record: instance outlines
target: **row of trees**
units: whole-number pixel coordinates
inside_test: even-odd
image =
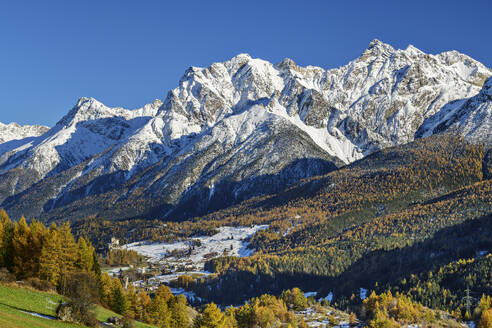
[[[17,222],[12,222],[4,210],[0,210],[0,267],[6,267],[19,280],[37,278],[57,288],[60,293],[70,297],[73,315],[81,322],[90,325],[99,325],[91,313],[92,304],[99,303],[118,313],[134,319],[161,327],[175,328],[188,327],[191,321],[190,312],[185,296],[174,296],[168,287],[160,286],[152,299],[145,291],[137,291],[131,283],[125,289],[118,277],[111,278],[107,273],[101,273],[98,260],[93,246],[88,240],[82,237],[76,240],[71,232],[69,223],[65,223],[59,227],[54,224],[47,228],[40,222],[33,219],[28,225],[24,217]],[[126,253],[113,256],[110,260],[120,259],[139,260],[139,258]]]
[[[131,284],[126,291],[122,288],[118,278],[113,278],[112,281],[105,275],[103,275],[102,284],[102,299],[110,308],[116,312],[132,318],[136,320],[161,327],[176,328],[189,327],[192,317],[191,309],[188,307],[186,298],[182,295],[174,296],[168,287],[164,285],[159,286],[152,298],[143,290],[137,292]]]
[[[394,292],[404,293],[413,299],[429,307],[448,311],[456,317],[460,318],[473,319],[478,321],[484,307],[479,305],[482,310],[476,310],[469,313],[466,312],[466,304],[467,288],[472,298],[471,305],[476,304],[483,293],[488,294],[492,294],[492,253],[482,257],[467,259],[461,259],[442,266],[438,266],[432,270],[418,274],[412,274],[404,278],[399,281],[383,285],[379,289],[390,289]],[[482,299],[480,303],[486,302]]]
[[[439,312],[425,307],[421,304],[413,301],[407,296],[397,293],[394,295],[389,291],[377,295],[374,291],[363,301],[363,316],[367,321],[369,327],[400,327],[401,325],[418,324],[432,324],[440,321],[440,325],[447,325],[446,318]],[[466,314],[465,320],[475,320],[478,324],[478,328],[487,328],[492,327],[492,297],[483,295],[474,311],[473,318],[471,314]]]
[[[197,315],[193,323],[193,328],[250,328],[257,327],[264,328],[280,326],[293,327],[307,327],[304,321],[296,317],[292,309],[301,310],[305,309],[307,305],[307,300],[304,295],[298,288],[286,291],[279,297],[265,294],[259,297],[251,299],[242,306],[237,308],[229,307],[223,312],[213,303],[208,304],[201,313]]]
[[[0,267],[5,267],[20,280],[34,277],[44,280],[56,286],[60,286],[63,277],[73,272],[86,272],[96,278],[100,271],[95,250],[89,241],[82,237],[76,241],[71,232],[69,222],[59,226],[53,224],[48,228],[34,219],[28,225],[24,216],[17,222],[12,222],[4,210],[0,210]]]
[[[130,250],[119,248],[121,249],[111,249],[107,252],[102,261],[105,265],[112,266],[121,266],[138,265],[146,263],[145,258],[134,250]]]
[[[176,328],[188,327],[191,323],[193,310],[188,306],[186,298],[182,295],[174,296],[168,286],[160,285],[154,293],[152,298],[143,290],[138,290],[130,283],[125,290],[118,277],[111,277],[106,273],[102,273],[99,282],[99,301],[112,310],[127,317],[146,323],[158,326],[159,327]]]
[[[400,324],[408,325],[411,324],[430,324],[434,323],[440,318],[439,313],[423,307],[421,304],[415,303],[405,296],[397,294],[393,296],[390,291],[377,296],[374,291],[363,301],[364,309],[364,314],[368,321],[368,327],[400,327]]]
[[[120,279],[101,272],[93,246],[82,236],[76,241],[67,222],[59,227],[54,224],[47,228],[40,222],[32,219],[29,225],[23,217],[19,222],[12,222],[3,209],[0,213],[0,265],[6,267],[19,279],[37,278],[55,285],[60,293],[71,298],[70,305],[74,314],[80,322],[96,326],[97,322],[91,312],[92,304],[99,303],[116,312],[130,318],[161,327],[174,328],[189,327],[192,323],[196,327],[270,327],[274,322],[289,323],[294,327],[299,326],[292,310],[303,310],[307,305],[307,301],[303,293],[297,288],[284,292],[279,298],[267,295],[252,299],[240,308],[230,308],[224,313],[212,303],[205,307],[204,311],[192,322],[193,316],[192,309],[188,306],[186,298],[182,295],[174,296],[169,288],[163,285],[159,286],[152,298],[143,290],[136,290],[132,284],[124,287]]]

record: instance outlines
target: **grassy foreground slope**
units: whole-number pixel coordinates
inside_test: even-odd
[[[47,319],[31,315],[31,314],[22,311],[22,310],[7,306],[3,304],[0,304],[0,326],[4,328],[46,328],[51,327],[60,328],[85,327],[76,324],[72,324],[54,320]]]
[[[101,306],[97,306],[95,312],[97,320],[101,322],[106,322],[108,318],[117,316],[118,317],[122,317],[121,315],[117,314],[112,311]],[[140,322],[136,321],[134,323],[134,327],[137,328],[155,328],[155,326]]]
[[[67,323],[55,320],[46,319],[32,314],[33,313],[54,317],[56,314],[56,309],[59,303],[63,298],[59,295],[51,293],[40,292],[18,287],[4,286],[0,284],[0,326],[6,328],[29,327],[58,327],[62,328],[79,327],[83,327],[80,325]]]
[[[0,304],[24,311],[33,312],[49,316],[56,316],[56,309],[58,305],[63,299],[63,297],[57,294],[37,291],[19,287],[0,285]]]
[[[82,325],[53,320],[35,315],[38,314],[51,317],[56,317],[56,309],[60,301],[64,299],[61,295],[53,293],[37,291],[21,287],[13,286],[0,285],[0,327],[5,328],[19,328],[23,327],[36,328],[38,327],[43,328],[54,327],[56,328],[87,327]],[[97,318],[100,322],[104,322],[110,317],[121,316],[111,311],[100,306],[96,306],[95,312]],[[155,327],[139,322],[135,322],[135,328],[150,328]]]

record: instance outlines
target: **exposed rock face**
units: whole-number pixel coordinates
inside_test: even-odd
[[[68,303],[64,303],[59,305],[56,312],[57,314],[58,319],[65,322],[69,322],[78,323],[78,322],[73,315],[73,311],[72,306]]]
[[[122,319],[118,317],[114,316],[116,317],[110,317],[107,319],[107,323],[111,324],[118,327],[122,327]]]
[[[242,54],[222,63],[215,63],[207,68],[189,68],[181,79],[177,88],[169,92],[164,102],[158,100],[137,110],[107,107],[94,99],[82,98],[72,110],[44,135],[15,144],[7,143],[0,144],[0,206],[5,207],[14,216],[22,214],[44,218],[74,218],[92,215],[107,217],[123,217],[182,218],[204,213],[262,193],[274,192],[302,178],[324,173],[354,161],[378,149],[411,141],[415,138],[455,128],[473,140],[490,142],[490,82],[483,84],[492,71],[473,59],[454,51],[433,55],[426,54],[412,46],[404,50],[397,50],[375,39],[360,57],[339,68],[326,70],[316,67],[299,67],[289,58],[276,65]],[[450,121],[448,113],[452,112],[456,119]]]

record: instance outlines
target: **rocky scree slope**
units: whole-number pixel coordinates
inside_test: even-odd
[[[163,102],[158,100],[139,109],[109,108],[92,98],[81,98],[73,109],[52,128],[41,136],[14,144],[0,143],[0,206],[6,208],[13,217],[23,214],[43,219],[76,218],[94,215],[109,218],[145,217],[178,219],[206,213],[262,193],[275,192],[303,178],[326,173],[385,147],[407,143],[415,138],[452,129],[462,132],[470,140],[490,142],[490,103],[489,90],[491,70],[467,56],[454,51],[433,55],[426,54],[412,46],[402,51],[374,39],[360,57],[339,68],[326,70],[316,67],[300,67],[288,58],[276,65],[242,54],[222,63],[215,63],[207,68],[189,68],[179,82],[178,87],[170,91]]]

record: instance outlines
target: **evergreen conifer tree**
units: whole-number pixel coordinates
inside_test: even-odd
[[[93,247],[88,240],[83,237],[80,237],[77,244],[77,250],[78,250],[76,266],[84,272],[89,272],[93,271],[94,265],[94,252],[95,252]]]
[[[30,237],[31,234],[29,226],[28,226],[25,218],[22,216],[18,223],[17,221],[14,225],[12,240],[13,263],[12,272],[16,275],[17,279],[23,279],[29,277],[30,271],[29,265],[28,263],[29,259]]]
[[[151,321],[149,313],[149,310],[151,306],[152,301],[150,297],[144,291],[140,291],[138,294],[138,302],[136,308],[135,319],[148,323],[152,322]]]
[[[169,301],[173,296],[169,288],[164,285],[160,285],[157,290],[154,298],[152,301],[150,309],[150,315],[152,323],[160,326],[164,326],[168,327],[170,323],[171,317],[168,305]]]
[[[178,295],[172,298],[169,303],[169,309],[171,313],[171,317],[170,328],[175,328],[188,327],[189,325],[188,313],[187,302],[186,297],[182,295]]]
[[[114,286],[114,288],[112,292],[112,305],[111,307],[114,312],[121,314],[126,314],[126,313],[128,309],[128,302],[125,293],[120,283],[120,285],[118,286]]]
[[[13,228],[12,223],[6,212],[2,208],[0,211],[0,267],[5,267],[10,268],[12,265],[12,240]]]
[[[100,276],[98,285],[99,289],[100,298],[103,303],[107,306],[111,306],[112,302],[112,288],[113,286],[111,277],[106,273],[102,273]]]
[[[226,326],[226,322],[224,314],[221,311],[216,305],[217,304],[213,303],[208,304],[204,310],[201,316],[195,321],[194,328],[223,328]]]
[[[50,228],[45,237],[41,251],[39,262],[40,266],[40,270],[39,275],[41,279],[49,281],[54,284],[58,285],[61,274],[61,266],[60,264],[61,260],[60,255],[62,247],[61,240],[58,230],[55,224],[53,223]]]
[[[60,228],[59,230],[61,241],[60,263],[61,269],[62,274],[67,274],[75,271],[75,267],[78,256],[77,248],[75,240],[71,232],[70,226],[68,222],[65,222]]]

